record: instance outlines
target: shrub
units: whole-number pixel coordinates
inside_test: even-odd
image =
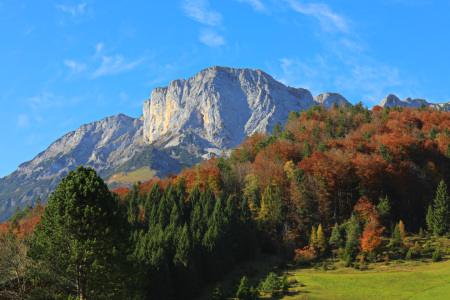
[[[248,279],[244,276],[241,280],[238,290],[236,294],[236,297],[241,300],[254,300],[259,298],[259,291],[249,284]]]
[[[220,284],[217,284],[212,294],[212,299],[215,300],[224,300],[225,298],[223,294],[222,289]]]
[[[280,280],[277,275],[273,272],[271,272],[266,278],[266,279],[262,285],[261,291],[264,293],[270,293],[272,297],[278,294],[280,289],[282,285]]]
[[[432,256],[432,261],[435,262],[442,260],[441,252],[438,247],[436,247],[434,252]]]
[[[412,251],[411,248],[410,248],[407,253],[405,257],[406,260],[411,260],[412,255]]]
[[[296,249],[295,252],[296,254],[294,260],[299,264],[303,265],[309,263],[317,258],[317,254],[313,247],[307,246],[302,249]]]
[[[349,255],[345,255],[344,260],[344,266],[346,267],[350,267],[351,265],[352,257]]]
[[[421,226],[419,232],[419,237],[422,238],[425,236],[424,232]]]
[[[281,289],[283,294],[287,294],[288,290],[289,292],[290,282],[289,284],[287,273],[284,273],[281,281]]]

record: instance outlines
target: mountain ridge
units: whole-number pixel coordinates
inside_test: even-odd
[[[340,105],[351,105],[344,97],[336,93],[327,93],[319,95],[314,98],[308,90],[301,88],[288,87],[261,70],[241,69],[215,66],[201,71],[190,78],[173,80],[165,87],[157,87],[152,91],[150,99],[143,103],[143,113],[138,119],[121,114],[104,118],[99,121],[81,125],[77,130],[65,134],[31,160],[20,164],[16,171],[0,179],[0,221],[7,219],[18,205],[22,207],[33,202],[37,197],[46,198],[65,174],[79,164],[94,167],[105,180],[109,180],[110,188],[118,184],[109,178],[118,173],[131,173],[143,167],[149,167],[148,172],[140,172],[162,177],[178,172],[184,164],[189,166],[213,155],[218,156],[243,142],[246,136],[259,131],[269,132],[274,125],[279,122],[283,124],[288,118],[290,111],[299,111],[315,104],[321,104],[328,108],[336,102]],[[409,104],[391,96],[392,101],[385,101],[384,106]],[[148,180],[148,176],[141,179]]]

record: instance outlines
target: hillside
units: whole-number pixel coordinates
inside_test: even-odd
[[[25,236],[23,244],[30,247],[27,263],[33,264],[32,258],[46,266],[38,269],[42,274],[53,274],[54,259],[64,266],[55,276],[75,276],[65,266],[67,257],[92,256],[84,247],[96,246],[87,236],[104,235],[102,230],[95,230],[99,220],[108,216],[115,219],[108,231],[110,238],[121,236],[119,245],[129,261],[120,266],[114,260],[97,268],[98,272],[113,272],[118,274],[103,284],[113,287],[120,283],[123,288],[117,291],[124,296],[147,299],[196,299],[204,287],[221,281],[226,283],[226,297],[252,292],[253,299],[282,291],[296,296],[304,291],[322,295],[314,286],[305,287],[290,281],[287,273],[281,281],[282,269],[296,272],[293,263],[304,268],[343,270],[328,274],[332,284],[348,282],[336,277],[344,275],[350,278],[354,270],[394,268],[404,260],[421,268],[446,258],[450,252],[447,237],[450,233],[450,203],[447,185],[450,172],[450,113],[431,108],[375,107],[369,111],[360,103],[354,106],[333,106],[328,110],[321,106],[311,106],[308,110],[292,111],[284,127],[275,126],[271,134],[257,133],[249,137],[227,156],[214,157],[164,179],[154,178],[132,187],[119,187],[110,192],[92,168],[79,167],[62,180],[40,219],[42,225],[31,232],[30,226],[21,226],[22,222],[0,224],[0,228],[6,238],[13,234],[8,228],[36,235],[36,243],[27,244],[30,240]],[[223,276],[240,264],[249,264],[263,255],[275,256],[276,272],[260,274],[262,281],[255,289],[256,269],[242,269],[229,285]],[[37,292],[48,293],[42,286],[53,286],[53,293],[69,295],[81,292],[76,286],[67,289],[57,280],[46,279],[45,284],[33,287]],[[115,255],[111,248],[97,244],[92,255],[103,257]],[[309,274],[319,280],[324,278],[311,269],[294,277],[309,283]],[[74,240],[86,246],[60,248],[58,243],[69,244]],[[395,278],[388,274],[380,276],[367,272],[366,279]],[[367,296],[360,288],[348,289],[357,297]],[[111,215],[103,214],[104,208],[117,212]],[[47,250],[46,244],[54,247],[51,253],[41,254]],[[88,278],[95,288],[97,277]],[[387,294],[399,295],[398,291],[386,290]],[[22,244],[22,239],[12,239],[14,243]],[[134,171],[148,173],[148,168]],[[222,293],[218,286],[213,292]],[[250,284],[244,275],[252,278]]]
[[[168,87],[156,88],[152,93],[150,99],[143,104],[143,115],[136,119],[121,114],[82,126],[60,138],[32,160],[21,164],[16,171],[0,180],[0,221],[7,220],[17,207],[24,208],[27,204],[31,204],[39,197],[45,202],[51,191],[55,189],[58,182],[70,170],[81,164],[94,167],[112,189],[120,185],[125,184],[131,187],[133,180],[144,181],[156,176],[163,178],[172,173],[178,173],[184,165],[191,166],[213,155],[217,156],[244,141],[245,137],[256,132],[270,132],[275,123],[287,121],[288,111],[306,109],[315,103],[310,92],[304,89],[287,87],[260,70],[240,69],[221,67],[213,67],[202,71],[189,79],[173,80]],[[124,179],[125,173],[129,174],[144,167],[151,168],[146,172],[135,173],[128,179]],[[327,107],[335,101],[327,95],[324,103]],[[340,103],[349,103],[341,97]]]

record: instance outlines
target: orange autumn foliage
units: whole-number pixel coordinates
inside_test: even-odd
[[[377,216],[376,212],[372,213],[368,216],[368,221],[365,227],[361,238],[360,239],[361,244],[360,245],[360,250],[364,253],[377,253],[382,247],[382,234],[385,228],[380,225],[378,214]]]

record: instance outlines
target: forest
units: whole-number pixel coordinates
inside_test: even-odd
[[[309,264],[319,257],[338,257],[349,267],[360,261],[390,260],[382,254],[389,249],[393,258],[413,256],[419,249],[405,239],[406,232],[437,237],[450,235],[450,202],[447,190],[450,173],[450,113],[431,108],[375,107],[370,111],[360,103],[353,106],[334,106],[329,109],[315,105],[305,111],[291,112],[287,124],[276,124],[270,134],[260,133],[250,136],[227,156],[215,157],[162,179],[157,178],[142,183],[138,182],[131,188],[119,187],[111,191],[93,169],[81,166],[75,171],[70,171],[44,205],[18,210],[9,222],[0,224],[0,272],[7,275],[0,279],[0,292],[5,298],[90,299],[195,299],[206,285],[220,282],[224,274],[238,264],[268,253],[299,265]],[[243,277],[233,296],[242,299],[257,299],[260,294],[289,290],[286,280],[270,274],[259,287],[251,286]],[[442,259],[441,248],[426,249],[435,262]],[[218,287],[212,299],[226,299]]]

